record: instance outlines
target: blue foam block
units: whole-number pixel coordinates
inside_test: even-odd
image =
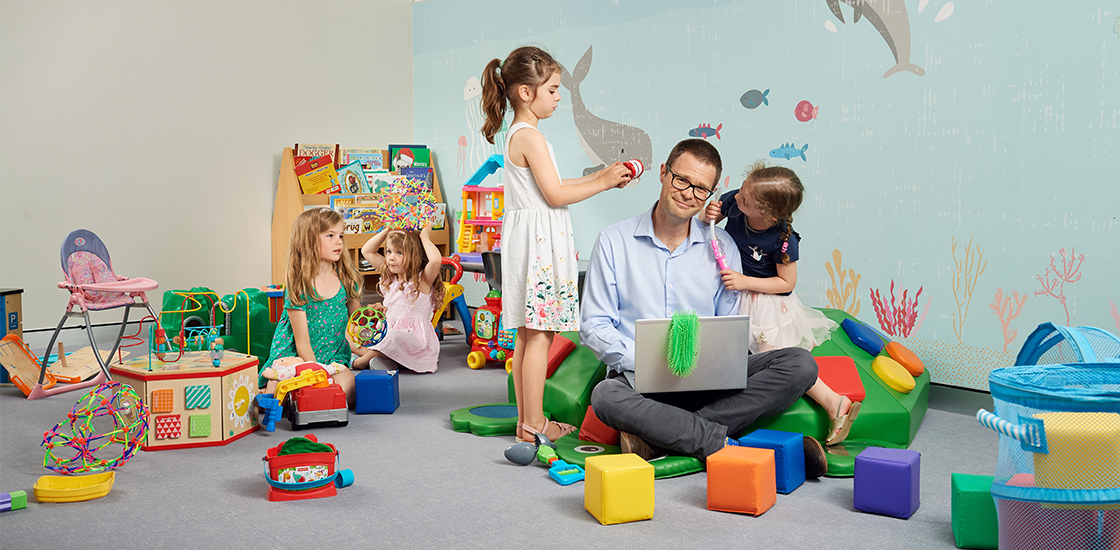
[[[759,429],[739,439],[740,446],[770,449],[774,450],[775,460],[776,491],[787,495],[802,485],[806,480],[805,471],[803,437],[802,433],[797,433],[764,429]]]
[[[843,329],[853,343],[874,357],[880,354],[885,344],[883,340],[875,330],[860,322],[849,319],[845,319],[840,323]]]
[[[862,511],[905,519],[910,518],[920,505],[920,453],[911,450],[868,447],[854,459],[854,507]]]
[[[355,413],[360,414],[378,413],[389,414],[393,413],[400,406],[398,375],[397,371],[365,370],[358,373],[355,377]]]

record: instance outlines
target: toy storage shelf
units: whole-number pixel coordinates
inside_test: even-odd
[[[317,206],[329,206],[329,195],[322,194],[314,195],[303,194],[294,171],[294,154],[292,148],[287,147],[283,150],[272,223],[272,267],[271,276],[272,284],[284,284],[285,276],[286,258],[289,244],[291,227],[297,216],[307,208]],[[354,261],[359,266],[360,249],[373,234],[369,233],[344,235],[344,245]],[[432,241],[444,256],[449,255],[449,223],[445,222],[444,229],[432,230]],[[365,279],[365,288],[375,288],[379,278],[378,270],[365,270],[361,272]],[[433,171],[433,194],[437,202],[444,202],[438,178]]]

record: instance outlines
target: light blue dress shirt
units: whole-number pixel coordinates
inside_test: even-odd
[[[739,293],[724,288],[710,244],[709,228],[695,217],[691,218],[688,238],[672,252],[653,234],[652,209],[643,214],[605,228],[599,235],[593,249],[584,284],[581,317],[580,341],[613,371],[634,371],[634,337],[636,319],[668,318],[678,311],[693,311],[699,316],[718,316],[738,314]],[[715,228],[729,266],[740,266],[740,254],[729,234],[721,228]]]

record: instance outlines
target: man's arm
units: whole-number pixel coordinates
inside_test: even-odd
[[[632,371],[634,367],[633,340],[620,332],[617,328],[620,323],[619,298],[614,251],[609,241],[604,239],[604,234],[600,233],[593,248],[590,263],[585,277],[581,317],[581,343],[591,349],[597,358],[614,370]]]

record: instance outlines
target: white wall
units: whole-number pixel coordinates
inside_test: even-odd
[[[295,142],[332,142],[354,147],[378,147],[413,140],[411,0],[338,0],[310,3],[285,0],[160,2],[122,0],[93,2],[5,0],[0,4],[0,287],[22,288],[26,330],[55,326],[68,296],[55,285],[62,277],[58,252],[62,240],[73,228],[91,229],[107,243],[117,274],[158,280],[161,291],[150,297],[158,311],[163,290],[207,286],[222,294],[270,283],[270,228],[281,150]],[[117,319],[116,313],[95,316],[95,322]]]

